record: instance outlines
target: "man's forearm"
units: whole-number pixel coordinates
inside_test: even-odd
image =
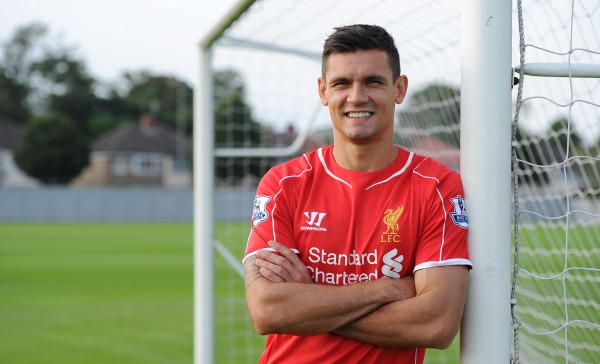
[[[398,347],[426,347],[443,349],[450,345],[456,334],[462,315],[466,293],[467,279],[467,271],[464,266],[424,269],[416,280],[420,282],[416,297],[390,303],[354,321],[343,327],[336,329],[333,333],[361,341],[376,345]]]
[[[399,293],[394,280],[368,282],[344,286],[333,286],[290,282],[274,283],[264,278],[256,268],[253,260],[249,260],[246,264],[246,287],[248,306],[251,317],[258,332],[262,334],[277,333],[283,333],[301,335],[313,335],[327,333],[352,322],[386,304],[399,298]]]
[[[271,242],[273,247],[281,256],[265,252],[258,252],[259,260],[253,257],[246,262],[246,288],[251,316],[259,333],[288,333],[302,335],[319,334],[329,332],[376,345],[399,347],[421,347],[444,348],[450,344],[456,334],[462,315],[467,291],[468,271],[465,266],[452,266],[423,269],[415,273],[415,277],[407,277],[400,279],[380,279],[375,281],[345,286],[327,286],[301,282],[312,282],[306,271],[306,267],[291,250],[275,242]]]
[[[433,338],[437,337],[435,330],[441,328],[433,323],[437,322],[434,317],[423,315],[422,309],[417,309],[419,305],[417,297],[403,301],[399,301],[388,304],[332,332],[336,334],[375,345],[394,347],[435,347],[440,345],[433,342]]]

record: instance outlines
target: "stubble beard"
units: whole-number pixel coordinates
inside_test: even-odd
[[[356,142],[367,142],[374,139],[373,138],[380,132],[380,128],[376,125],[344,125],[342,128],[342,133],[346,139]]]

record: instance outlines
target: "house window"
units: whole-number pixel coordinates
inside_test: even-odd
[[[162,159],[160,154],[150,153],[138,153],[132,155],[131,160],[131,174],[135,176],[156,176],[160,175],[161,171],[161,165]]]
[[[128,174],[128,159],[126,156],[122,155],[118,155],[116,156],[115,156],[111,164],[111,166],[112,174],[118,176],[124,176]]]

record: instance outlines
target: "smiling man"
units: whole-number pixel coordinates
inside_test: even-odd
[[[426,348],[446,348],[456,335],[464,307],[470,263],[466,241],[468,224],[459,174],[436,162],[393,145],[394,106],[404,101],[409,79],[400,73],[399,55],[392,37],[381,26],[353,25],[339,28],[324,42],[322,74],[318,81],[318,90],[321,101],[330,111],[335,143],[273,168],[262,179],[257,190],[251,229],[244,258],[247,304],[256,331],[269,336],[260,363],[423,363]]]

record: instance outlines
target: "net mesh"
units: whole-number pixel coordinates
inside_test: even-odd
[[[513,43],[519,44],[516,64],[547,63],[553,68],[566,68],[565,77],[521,76],[513,132],[513,172],[515,192],[515,265],[513,283],[514,362],[594,363],[600,356],[600,291],[597,287],[600,279],[600,180],[599,176],[600,148],[600,73],[586,78],[572,77],[579,64],[600,64],[600,3],[585,1],[540,1],[524,0],[518,2],[518,16],[514,19],[519,29],[513,33],[520,38]]]
[[[255,333],[246,310],[241,262],[250,226],[249,222],[257,182],[269,167],[332,141],[329,115],[318,99],[316,79],[321,73],[320,52],[324,40],[334,27],[354,23],[379,24],[394,36],[401,55],[402,73],[409,77],[408,99],[396,110],[396,143],[410,150],[433,157],[455,169],[459,170],[460,50],[460,1],[386,0],[357,0],[335,1],[309,0],[263,0],[256,2],[217,40],[212,49],[215,90],[216,185],[214,199],[216,226],[216,360],[221,363],[256,363],[264,347],[264,338]],[[600,86],[597,78],[556,78],[521,76],[514,127],[515,231],[515,260],[514,301],[515,347],[512,360],[527,362],[592,362],[599,357],[600,335],[598,327],[600,239],[598,196],[600,192],[599,157],[600,112],[599,108]],[[529,62],[576,63],[600,64],[600,3],[587,1],[545,0],[524,0],[520,18],[515,8],[514,64],[519,65],[519,47]],[[428,350],[426,363],[459,363],[457,343],[446,351]],[[262,155],[256,148],[281,151]],[[519,38],[519,23],[523,24],[523,43]],[[296,140],[297,149],[287,149]]]

